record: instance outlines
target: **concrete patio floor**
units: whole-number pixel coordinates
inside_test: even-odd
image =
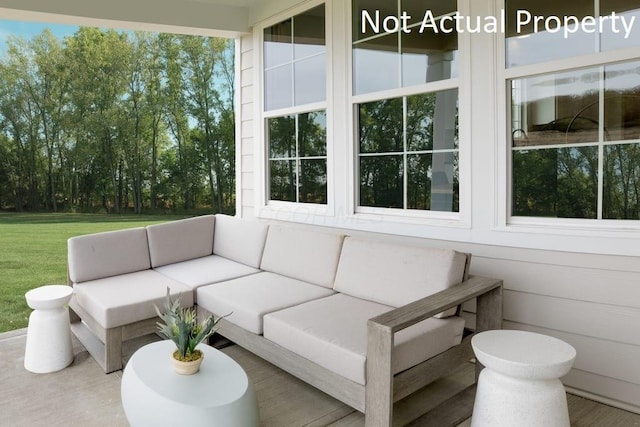
[[[26,329],[0,334],[0,425],[23,426],[128,426],[120,400],[121,371],[106,375],[74,337],[74,361],[70,366],[56,373],[34,375],[23,368]],[[231,345],[222,350],[243,366],[254,386],[259,401],[261,426],[364,426],[364,418],[360,413],[273,366],[236,345]],[[473,378],[474,365],[468,364],[452,375],[396,404],[394,421],[399,425],[423,425],[427,422],[419,419],[420,415],[452,394],[468,385]],[[568,394],[568,399],[572,426],[640,426],[640,415],[627,412]],[[143,345],[160,338],[153,335],[126,343],[125,354],[130,355]],[[461,425],[469,425],[468,420]]]

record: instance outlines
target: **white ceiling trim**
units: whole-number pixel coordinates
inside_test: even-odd
[[[7,19],[52,22],[64,24],[83,25],[146,31],[169,32],[225,37],[235,37],[249,32],[249,3],[253,3],[253,0],[234,2],[227,0],[113,0],[106,1],[90,0],[58,0],[54,1],[40,0],[0,0],[0,18]]]

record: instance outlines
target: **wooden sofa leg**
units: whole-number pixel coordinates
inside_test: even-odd
[[[122,360],[122,327],[117,327],[106,330],[105,340],[104,369],[106,373],[109,373],[123,368]]]
[[[69,319],[71,324],[82,321],[80,317],[70,306],[68,310],[69,314]]]
[[[366,368],[367,377],[365,395],[365,427],[382,427],[391,425],[393,412],[393,387],[392,360],[394,341],[394,336],[390,329],[369,323],[368,332],[367,363]]]

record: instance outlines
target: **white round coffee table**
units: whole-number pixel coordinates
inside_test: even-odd
[[[34,311],[30,314],[28,326],[25,352],[24,367],[28,370],[35,373],[48,373],[63,369],[73,361],[73,354],[69,322],[68,303],[72,297],[73,288],[66,285],[45,285],[26,292],[25,296],[27,303]]]
[[[257,426],[259,422],[259,414],[257,400],[252,386],[245,372],[235,361],[225,354],[209,346],[201,344],[197,348],[204,352],[205,357],[198,373],[191,375],[180,375],[173,371],[171,356],[176,344],[168,340],[147,344],[135,352],[126,365],[121,382],[121,394],[123,407],[129,423],[133,426],[213,426],[246,427]]]
[[[510,427],[545,426],[561,427],[570,425],[565,390],[559,378],[567,374],[571,368],[576,356],[576,351],[572,346],[556,338],[531,332],[511,330],[493,330],[479,333],[472,338],[472,346],[477,360],[485,366],[479,376],[471,424],[474,427],[489,426],[493,427],[506,426]]]

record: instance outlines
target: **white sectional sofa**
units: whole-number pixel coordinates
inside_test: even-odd
[[[462,303],[477,298],[476,331],[502,327],[502,281],[493,279],[467,276],[470,256],[453,250],[412,247],[364,239],[292,225],[272,225],[220,215],[209,215],[140,228],[77,237],[69,240],[69,278],[75,289],[71,304],[73,330],[107,373],[122,368],[121,341],[155,331],[154,303],[159,306],[169,285],[172,294],[182,294],[182,304],[196,304],[199,315],[231,315],[220,321],[220,334],[366,414],[366,425],[390,425],[393,402],[412,393],[473,356],[459,308]],[[460,402],[449,404],[461,412],[460,420],[470,415],[473,392],[460,394]]]

